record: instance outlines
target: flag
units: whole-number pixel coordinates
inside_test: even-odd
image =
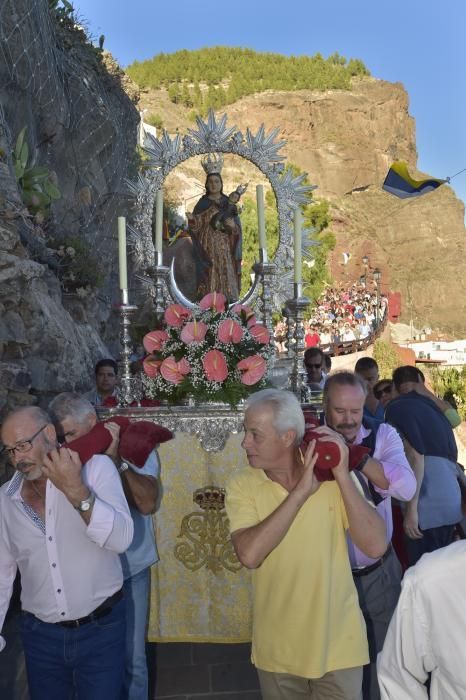
[[[412,197],[420,196],[437,188],[448,180],[429,178],[418,181],[413,179],[409,174],[407,164],[402,161],[397,161],[392,164],[389,170],[382,187],[386,191],[402,199]]]

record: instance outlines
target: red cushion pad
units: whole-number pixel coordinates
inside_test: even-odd
[[[315,449],[318,455],[317,461],[314,470],[316,477],[319,481],[334,480],[334,476],[331,470],[339,464],[340,458],[340,448],[337,442],[329,441],[322,441],[322,434],[315,432],[312,428],[307,430],[303,438],[302,447],[303,453],[310,442],[315,439],[316,443]],[[369,448],[359,445],[349,445],[349,471],[353,470],[360,463],[363,456],[369,453]]]
[[[119,453],[122,458],[128,460],[137,467],[142,468],[150,453],[157,445],[170,440],[173,436],[172,432],[149,421],[142,421],[131,423],[128,418],[120,416],[114,416],[96,424],[87,434],[68,443],[66,447],[77,452],[83,465],[94,455],[105,453],[112,441],[112,436],[105,426],[107,422],[117,423],[120,427],[120,436]]]

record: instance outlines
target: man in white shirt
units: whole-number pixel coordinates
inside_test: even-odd
[[[425,554],[415,566],[408,569],[404,577],[400,599],[390,624],[383,649],[378,658],[378,676],[382,700],[464,700],[466,696],[466,669],[464,647],[464,638],[466,626],[466,541],[462,540],[429,554]],[[425,685],[430,673],[430,691]]]
[[[7,611],[17,567],[21,574],[21,631],[31,700],[64,700],[72,695],[79,700],[97,700],[120,697],[123,679],[125,632],[125,602],[122,591],[123,578],[119,555],[127,549],[133,539],[133,525],[119,477],[110,458],[100,455],[93,457],[82,467],[77,454],[66,449],[57,449],[56,432],[47,414],[37,407],[26,407],[9,414],[3,423],[1,436],[4,447],[16,469],[14,477],[0,488],[0,630]],[[6,642],[0,636],[0,649]]]
[[[119,427],[116,423],[105,423],[114,438],[112,444],[107,451],[116,464],[129,505],[134,525],[134,538],[130,547],[121,557],[124,580],[124,589],[127,602],[126,671],[125,669],[124,692],[120,700],[148,700],[148,675],[145,650],[145,643],[149,601],[150,581],[150,568],[158,559],[151,514],[155,512],[159,494],[159,465],[157,453],[153,450],[142,468],[136,468],[127,461],[123,461],[118,457]],[[97,416],[94,408],[86,398],[72,393],[61,393],[50,403],[49,410],[59,433],[68,442],[87,434],[97,422]]]

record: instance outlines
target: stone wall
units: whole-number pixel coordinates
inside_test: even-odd
[[[125,213],[128,202],[123,178],[134,173],[138,116],[136,107],[137,95],[112,59],[100,54],[88,43],[82,30],[71,22],[57,21],[46,0],[5,0],[0,11],[0,37],[4,61],[0,62],[0,188],[0,418],[14,406],[35,403],[44,404],[59,391],[89,389],[95,360],[117,352],[117,319],[112,309],[117,282],[115,233],[117,215]],[[23,204],[14,172],[12,154],[18,134],[25,126],[31,161],[53,172],[62,196],[53,203],[50,216],[42,222],[33,217]],[[68,236],[77,237],[89,246],[98,260],[103,282],[100,288],[83,300],[72,294],[64,294],[56,273],[60,262],[48,245],[50,238],[60,239]]]

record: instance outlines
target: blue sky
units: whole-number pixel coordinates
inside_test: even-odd
[[[387,3],[376,0],[251,0],[236,0],[224,4],[210,0],[164,0],[75,0],[74,6],[94,37],[105,34],[105,44],[122,66],[151,57],[158,53],[220,45],[249,47],[257,50],[299,55],[319,52],[326,57],[336,51],[347,58],[361,58],[375,77],[402,83],[409,94],[411,115],[415,118],[419,169],[434,177],[451,176],[466,167],[466,51],[465,46],[466,4],[465,0],[450,0],[440,3],[429,0],[393,0]],[[457,195],[466,203],[466,171],[451,182]]]

